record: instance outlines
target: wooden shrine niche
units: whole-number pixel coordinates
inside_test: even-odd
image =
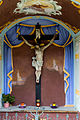
[[[33,35],[29,36],[29,35],[22,36],[24,35],[20,35],[19,38],[20,39],[24,40],[24,41],[27,45],[24,44],[24,45],[19,48],[14,49],[13,52],[14,70],[15,68],[13,75],[13,93],[14,93],[16,97],[16,101],[18,101],[14,104],[18,104],[17,102],[24,102],[28,105],[36,105],[37,100],[40,100],[40,104],[43,105],[48,105],[53,102],[55,101],[58,105],[64,105],[65,98],[64,91],[64,77],[63,70],[64,52],[63,48],[59,48],[52,45],[51,45],[53,41],[54,40],[58,39],[58,34],[52,35],[42,35],[40,29],[41,26],[38,23],[36,26],[36,29]],[[47,39],[51,39],[49,43],[46,42],[45,44],[44,40],[49,40]],[[36,38],[36,42],[30,41],[29,43],[28,39],[31,40],[35,40]],[[34,48],[34,50],[31,49],[30,50],[29,46]],[[44,45],[43,47],[39,46],[43,43]],[[19,65],[20,62],[20,66],[17,66],[16,61]],[[33,59],[33,56],[36,56],[34,58],[36,59]],[[34,55],[34,51],[35,50],[35,55]],[[44,50],[44,54],[43,56],[43,52]],[[36,82],[35,84],[35,80],[36,78]],[[35,103],[35,99],[36,97],[36,101]],[[19,90],[22,89],[23,91]],[[36,47],[37,45],[38,47],[38,48]],[[41,58],[40,56],[41,53]],[[35,67],[35,72],[34,70]],[[21,99],[24,98],[23,100]],[[27,36],[27,40],[26,39]],[[31,61],[32,59],[32,63]],[[15,78],[16,76],[16,80]],[[36,85],[36,89],[35,87]],[[16,91],[17,89],[17,93]],[[26,94],[25,92],[26,90]],[[34,67],[31,67],[32,66]],[[18,99],[20,100],[17,100]]]

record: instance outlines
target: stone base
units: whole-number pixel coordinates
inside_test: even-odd
[[[17,106],[12,106],[14,107],[10,107],[6,109],[2,107],[1,109],[0,107],[0,120],[5,120],[3,119],[10,120],[14,120],[12,119],[17,120],[31,120],[29,119],[34,120],[39,120],[37,119],[44,120],[70,120],[68,119],[74,120],[78,120],[80,117],[80,115],[78,111],[73,107],[61,107],[54,109],[53,109],[48,106],[43,106],[39,108],[37,107],[32,106],[28,106],[25,108],[20,108]]]

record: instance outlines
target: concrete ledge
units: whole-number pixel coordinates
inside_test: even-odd
[[[53,109],[51,107],[47,106],[42,106],[38,108],[39,107],[32,106],[28,106],[25,108],[20,108],[17,106],[11,106],[13,107],[6,108],[2,107],[1,109],[0,107],[0,112],[37,112],[35,111],[40,112],[54,112],[58,113],[56,112],[60,113],[58,112],[71,113],[78,113],[77,109],[74,107],[67,107],[61,106],[57,108]]]

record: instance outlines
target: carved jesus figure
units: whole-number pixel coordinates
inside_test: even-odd
[[[34,45],[30,44],[26,39],[25,40],[23,36],[21,36],[25,43],[36,51],[35,52],[36,57],[32,57],[32,66],[35,67],[36,72],[35,70],[36,79],[36,83],[39,83],[40,75],[41,77],[41,72],[43,64],[43,56],[44,50],[50,46],[53,42],[56,37],[56,33],[53,38],[52,37],[52,41],[51,39],[50,41],[46,46],[42,47],[41,47],[38,45],[32,46]]]

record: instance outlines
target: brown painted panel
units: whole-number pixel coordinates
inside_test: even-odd
[[[31,65],[32,56],[34,56],[34,51],[31,50],[29,46],[28,48],[28,46],[24,44],[24,45],[18,48],[13,49],[13,57],[14,65],[13,80],[13,86],[12,90],[13,88],[13,93],[15,96],[16,100],[15,104],[18,104],[22,102],[26,103],[28,105],[35,105],[35,81],[34,70]]]
[[[57,47],[52,45],[44,51],[44,64],[42,72],[41,83],[41,105],[48,105],[53,102],[55,102],[59,105],[64,105],[65,101],[64,88],[64,78],[63,69],[64,53],[64,49],[62,48]],[[31,50],[28,46],[24,44],[24,45],[18,48],[13,49],[13,58],[14,64],[13,81],[13,93],[15,96],[16,100],[15,104],[20,104],[18,103],[24,102],[28,105],[35,105],[35,78],[34,69],[31,64],[32,62],[32,56],[34,56],[34,50]]]
[[[61,105],[61,106],[65,104],[65,100],[64,87],[64,75],[63,71],[64,55],[64,49],[62,48],[57,47],[52,45],[53,46],[51,46],[48,48],[47,49],[45,52],[44,57],[44,65],[42,74],[41,89],[42,94],[41,95],[42,101],[42,105],[49,105],[54,102],[56,102],[56,104]]]

